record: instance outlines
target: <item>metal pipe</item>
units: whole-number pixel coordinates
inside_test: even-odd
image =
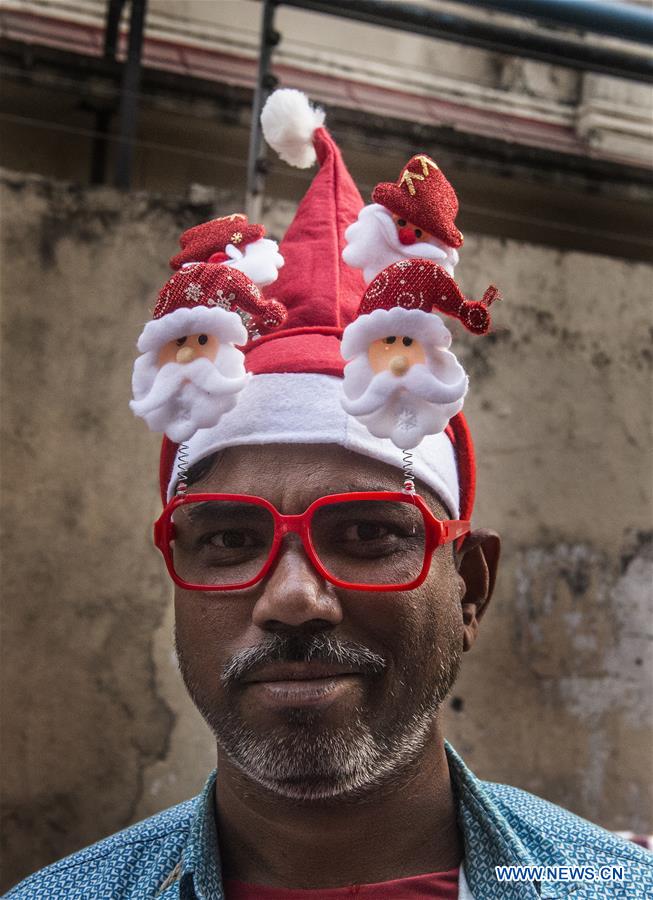
[[[97,108],[95,115],[95,132],[91,152],[91,184],[104,184],[106,179],[106,173],[108,150],[108,143],[107,138],[110,129],[113,112],[112,108]],[[125,0],[108,0],[104,38],[103,59],[115,61],[118,40],[119,26]]]
[[[265,147],[261,139],[260,114],[267,97],[278,81],[270,71],[270,67],[272,52],[281,37],[274,29],[274,18],[276,10],[276,0],[264,0],[262,14],[259,59],[257,79],[253,97],[248,155],[245,203],[247,216],[252,221],[259,222],[265,175]]]
[[[643,43],[653,43],[653,12],[649,9],[622,3],[600,2],[593,0],[456,0],[456,2],[472,7],[482,7],[526,17],[531,17],[555,26],[566,25],[579,29]]]
[[[123,190],[128,190],[131,183],[134,144],[138,107],[138,95],[141,73],[141,56],[147,0],[131,0],[130,28],[127,57],[124,64],[119,115],[119,135],[114,182],[114,186]]]
[[[115,59],[118,41],[119,26],[120,20],[125,2],[125,0],[108,0],[106,21],[104,39],[104,46],[103,55],[105,59]]]
[[[489,51],[532,58],[544,62],[580,70],[588,70],[607,75],[647,82],[653,81],[653,57],[602,47],[564,38],[557,38],[480,21],[446,11],[387,0],[281,0],[286,6],[359,21],[477,47]]]

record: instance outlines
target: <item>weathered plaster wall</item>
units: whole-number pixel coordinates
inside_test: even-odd
[[[197,791],[215,759],[210,736],[182,690],[172,652],[171,588],[150,541],[150,524],[159,509],[156,482],[157,442],[127,408],[135,339],[166,273],[166,261],[182,228],[212,215],[210,204],[77,188],[5,173],[2,183],[3,394],[2,399],[3,606],[2,655],[4,883]],[[650,650],[651,551],[650,418],[651,317],[648,308],[653,266],[469,235],[459,271],[463,288],[479,295],[491,278],[500,284],[507,300],[496,310],[496,332],[483,340],[456,337],[474,384],[467,406],[481,460],[477,523],[495,527],[506,537],[503,571],[477,647],[468,657],[447,711],[447,735],[479,775],[533,790],[612,829],[651,829],[651,690],[653,666]],[[280,234],[292,210],[280,204],[266,212],[269,228]]]

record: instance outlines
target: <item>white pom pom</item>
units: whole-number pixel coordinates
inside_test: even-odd
[[[279,89],[272,93],[266,102],[261,114],[261,123],[264,136],[268,144],[277,152],[281,159],[293,166],[300,168],[308,168],[316,162],[316,155],[312,141],[314,131],[323,125],[325,118],[325,111],[311,105],[306,95],[296,89]]]

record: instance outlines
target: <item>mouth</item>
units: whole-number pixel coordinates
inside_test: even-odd
[[[346,675],[360,675],[361,673],[350,666],[326,663],[318,661],[310,662],[284,662],[272,663],[257,670],[242,680],[248,684],[299,681],[325,680]]]
[[[265,666],[243,679],[243,685],[265,706],[269,708],[316,706],[327,706],[347,693],[360,687],[362,673],[347,666],[337,665],[314,661],[315,662],[276,663]]]

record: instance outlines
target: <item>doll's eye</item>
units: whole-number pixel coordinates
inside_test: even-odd
[[[397,221],[397,225],[400,227],[405,227],[407,223],[408,222],[404,219],[398,219]]]
[[[198,338],[198,344],[203,345],[205,345],[208,341],[208,336],[205,334],[200,334]]]
[[[176,342],[177,346],[181,347],[186,342],[187,338],[188,337],[184,336],[176,340]]]
[[[416,237],[419,238],[421,237],[423,233],[421,229],[415,229],[414,232]]]
[[[394,344],[396,340],[396,336],[389,336],[383,339],[386,344]]]
[[[409,337],[403,337],[402,342],[405,347],[408,347],[412,345],[413,341],[413,339]]]

